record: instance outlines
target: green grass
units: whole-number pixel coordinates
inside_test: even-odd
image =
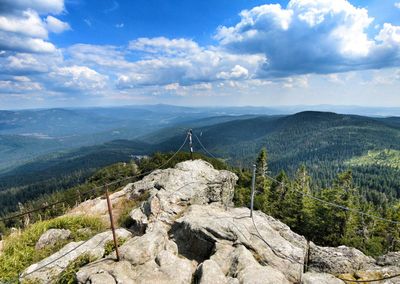
[[[76,274],[79,270],[82,267],[96,260],[92,255],[88,254],[83,254],[76,259],[67,266],[65,270],[61,273],[56,281],[56,284],[73,284],[78,283],[77,279],[76,278]]]
[[[354,166],[369,166],[376,165],[388,167],[398,169],[400,169],[400,150],[385,149],[383,150],[378,150],[368,151],[368,153],[362,156],[352,158],[346,162],[347,165]]]
[[[71,241],[78,241],[85,240],[104,229],[104,225],[98,218],[82,216],[63,216],[63,217],[36,223],[31,225],[20,233],[15,233],[5,238],[4,243],[4,249],[0,257],[0,282],[13,283],[17,283],[18,275],[26,268],[30,265],[39,261],[47,257],[62,247],[67,243]],[[45,248],[41,250],[36,250],[35,247],[37,241],[43,233],[52,228],[59,229],[69,229],[71,232],[71,239],[61,242],[50,248]],[[84,232],[78,230],[83,228],[90,228]]]

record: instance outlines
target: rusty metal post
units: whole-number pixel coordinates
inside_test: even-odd
[[[111,228],[113,236],[113,239],[115,247],[117,260],[118,261],[120,260],[118,248],[118,241],[115,233],[115,229],[113,217],[112,210],[112,205],[109,196],[108,188],[106,185],[106,191],[105,193],[107,201],[108,208],[110,220]]]

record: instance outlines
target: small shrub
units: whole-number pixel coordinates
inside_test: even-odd
[[[104,257],[108,255],[114,251],[115,249],[114,241],[112,240],[108,240],[110,241],[107,241],[104,247],[105,251],[104,253]],[[126,241],[126,239],[124,238],[117,238],[118,246],[119,246],[123,245]]]
[[[77,279],[76,278],[76,274],[79,270],[82,267],[96,260],[96,258],[89,254],[83,254],[76,259],[68,265],[65,269],[59,276],[55,283],[58,284],[73,284],[78,283]]]

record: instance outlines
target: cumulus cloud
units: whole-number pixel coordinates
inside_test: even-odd
[[[70,29],[70,28],[69,24],[62,21],[54,17],[49,15],[46,19],[46,26],[49,31],[55,33],[61,33],[65,31]]]
[[[17,35],[10,33],[6,33],[0,30],[0,49],[4,50],[20,52],[43,53],[51,53],[56,51],[56,47],[52,43],[39,38],[35,38],[25,37]]]
[[[170,39],[163,37],[158,37],[154,38],[139,38],[130,42],[128,47],[132,50],[141,51],[149,53],[169,55],[186,55],[189,53],[194,53],[199,51],[200,49],[197,43],[191,40],[185,39]]]
[[[143,85],[165,85],[175,83],[182,85],[193,85],[199,83],[205,83],[228,78],[233,78],[238,79],[254,73],[258,67],[264,60],[264,56],[254,55],[240,55],[228,53],[216,47],[199,47],[197,44],[193,46],[191,41],[187,42],[183,40],[170,40],[166,46],[164,52],[154,53],[153,46],[148,49],[142,49],[149,52],[146,59],[140,60],[130,64],[128,70],[119,76],[118,85],[121,88],[132,88]],[[190,49],[190,52],[180,52],[184,49]],[[150,42],[158,42],[158,40]],[[163,42],[163,46],[167,42]]]
[[[239,65],[236,65],[228,72],[223,71],[217,74],[217,78],[224,79],[235,79],[244,78],[248,77],[249,73],[247,69]]]
[[[49,33],[60,33],[70,29],[69,24],[60,20],[57,15],[64,11],[64,0],[27,1],[23,0],[5,1],[7,8],[0,7],[0,65],[4,76],[0,76],[0,90],[10,90],[19,84],[28,92],[42,91],[65,93],[97,93],[102,90],[112,93],[134,93],[160,95],[199,96],[228,91],[245,93],[271,87],[274,91],[287,92],[309,88],[315,78],[308,74],[324,74],[325,81],[338,84],[350,73],[341,73],[350,70],[377,69],[398,65],[400,61],[400,27],[389,23],[384,23],[371,32],[373,26],[373,19],[365,8],[357,8],[345,0],[291,0],[285,8],[277,4],[259,6],[241,12],[238,24],[217,28],[214,45],[203,46],[192,39],[159,37],[150,38],[144,37],[135,39],[122,46],[82,44],[76,44],[59,50],[49,39]],[[85,20],[89,27],[92,22]],[[123,27],[122,23],[114,27]]]
[[[368,38],[367,29],[373,21],[366,9],[356,7],[346,0],[291,0],[285,9],[278,4],[260,6],[240,12],[241,21],[232,27],[221,26],[214,37],[226,48],[232,52],[251,54],[264,54],[267,60],[258,74],[259,77],[288,76],[295,74],[320,73],[330,73],[369,68],[381,68],[388,64],[388,57],[398,62],[399,46],[397,40],[397,27],[385,24],[378,37],[374,39]]]
[[[7,80],[0,80],[0,88],[3,92],[16,93],[35,91],[43,90],[41,84],[37,82],[33,82],[30,78],[23,76],[16,76]]]
[[[60,53],[44,54],[16,53],[9,53],[5,55],[7,56],[0,57],[0,65],[2,68],[2,74],[23,75],[28,75],[35,74],[44,73],[48,72],[56,67],[57,65],[62,64],[62,57]]]
[[[71,90],[97,90],[101,89],[105,87],[108,79],[107,76],[101,74],[96,71],[85,66],[81,66],[73,65],[74,66],[60,67],[53,71],[49,73],[50,78],[54,79],[58,87]]]
[[[64,11],[64,0],[2,0],[0,7],[0,13],[19,13],[22,11],[29,9],[34,10],[41,14],[50,13],[55,14],[59,14]]]
[[[0,49],[5,50],[38,53],[42,52],[47,53],[55,52],[56,48],[52,43],[48,41],[48,36],[49,32],[56,33],[60,33],[71,28],[68,24],[48,14],[58,14],[64,11],[64,0],[34,0],[30,1],[24,0],[16,0],[14,1],[4,0],[0,6]],[[45,18],[40,17],[48,15]]]

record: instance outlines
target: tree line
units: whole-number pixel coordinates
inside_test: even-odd
[[[267,151],[262,149],[257,158],[256,184],[255,209],[259,210],[280,220],[293,230],[319,245],[330,246],[346,245],[358,248],[368,255],[376,256],[387,252],[400,250],[400,202],[379,196],[379,198],[366,198],[365,193],[354,184],[352,170],[347,170],[338,174],[331,185],[323,188],[316,188],[312,186],[312,180],[305,166],[299,167],[292,179],[283,171],[273,178],[279,182],[271,180],[268,176],[268,166]],[[237,170],[239,179],[234,198],[235,206],[246,206],[250,205],[251,171],[246,169]],[[380,220],[369,216],[377,216],[398,222],[398,224]],[[345,210],[329,205],[329,201],[350,210]],[[367,213],[361,215],[357,211]],[[317,198],[323,201],[317,200],[311,197]]]

